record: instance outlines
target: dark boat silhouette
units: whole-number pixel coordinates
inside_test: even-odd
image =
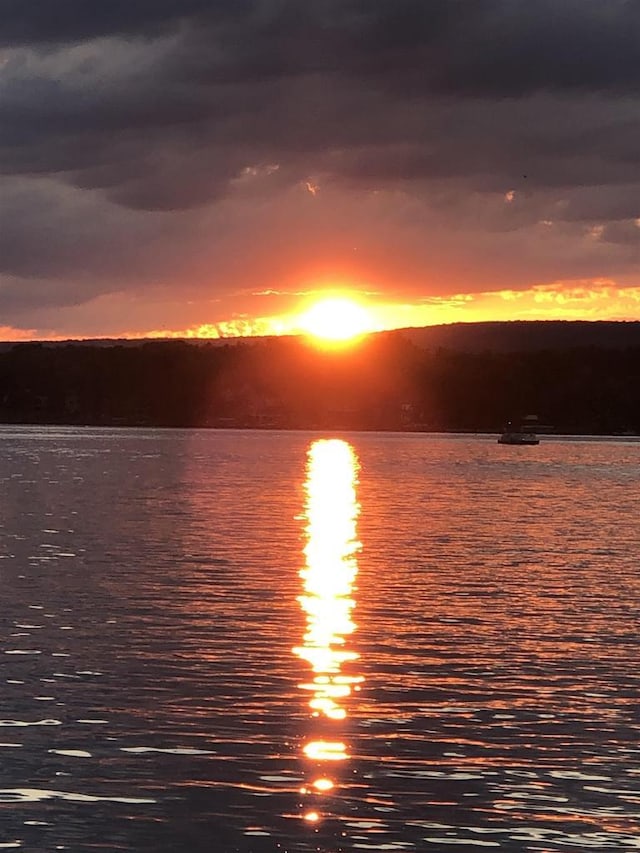
[[[539,439],[532,427],[536,424],[538,420],[536,416],[527,416],[521,424],[517,426],[509,422],[498,439],[498,443],[512,445],[535,445],[539,444]]]

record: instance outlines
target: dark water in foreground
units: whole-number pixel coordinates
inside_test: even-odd
[[[5,428],[0,431],[0,627],[0,849],[91,851],[275,851],[532,851],[640,849],[640,675],[638,638],[640,593],[640,443],[547,441],[535,448],[499,447],[494,439],[353,434],[327,443],[310,434]]]

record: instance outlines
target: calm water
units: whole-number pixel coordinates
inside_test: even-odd
[[[539,447],[502,447],[493,438],[357,434],[335,438],[296,433],[6,428],[0,429],[0,564],[1,590],[0,848],[34,851],[274,851],[478,851],[640,850],[640,523],[640,443],[546,439]]]

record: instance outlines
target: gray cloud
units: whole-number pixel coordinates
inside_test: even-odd
[[[381,265],[390,275],[401,245],[408,259],[396,279],[416,280],[416,271],[435,257],[441,270],[454,268],[413,225],[407,211],[432,234],[441,227],[453,236],[440,245],[463,243],[474,256],[455,275],[486,285],[483,262],[518,281],[518,260],[533,245],[531,279],[624,268],[637,235],[640,115],[638,111],[640,6],[635,0],[309,0],[141,0],[98,4],[77,0],[0,0],[0,176],[0,274],[32,280],[70,278],[82,284],[49,288],[46,298],[69,304],[117,287],[153,286],[188,273],[206,284],[205,266],[213,255],[217,291],[232,293],[280,239],[276,227],[297,235],[299,249],[284,239],[282,249],[302,269],[306,258],[334,252],[346,268],[369,274]],[[19,296],[13,285],[0,290],[0,306],[27,306],[45,298],[42,288]],[[600,238],[584,247],[584,228],[602,224]],[[321,187],[312,209],[304,185],[307,180]],[[539,228],[556,228],[554,242],[537,240]],[[494,243],[513,231],[513,246]],[[357,264],[349,254],[355,244],[360,254]]]
[[[110,3],[90,4],[82,0],[56,0],[54,5],[47,0],[0,0],[0,46],[25,46],[59,44],[69,44],[90,39],[120,36],[131,38],[148,38],[168,30],[184,21],[203,15],[209,20],[219,21],[245,14],[251,4],[246,0],[165,0],[116,0]]]

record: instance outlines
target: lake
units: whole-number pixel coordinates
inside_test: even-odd
[[[278,432],[0,427],[2,629],[0,737],[0,850],[300,853],[354,851],[567,851],[640,849],[640,443],[629,440],[572,440],[548,436],[536,447],[499,446],[494,437],[359,433],[336,435]]]

